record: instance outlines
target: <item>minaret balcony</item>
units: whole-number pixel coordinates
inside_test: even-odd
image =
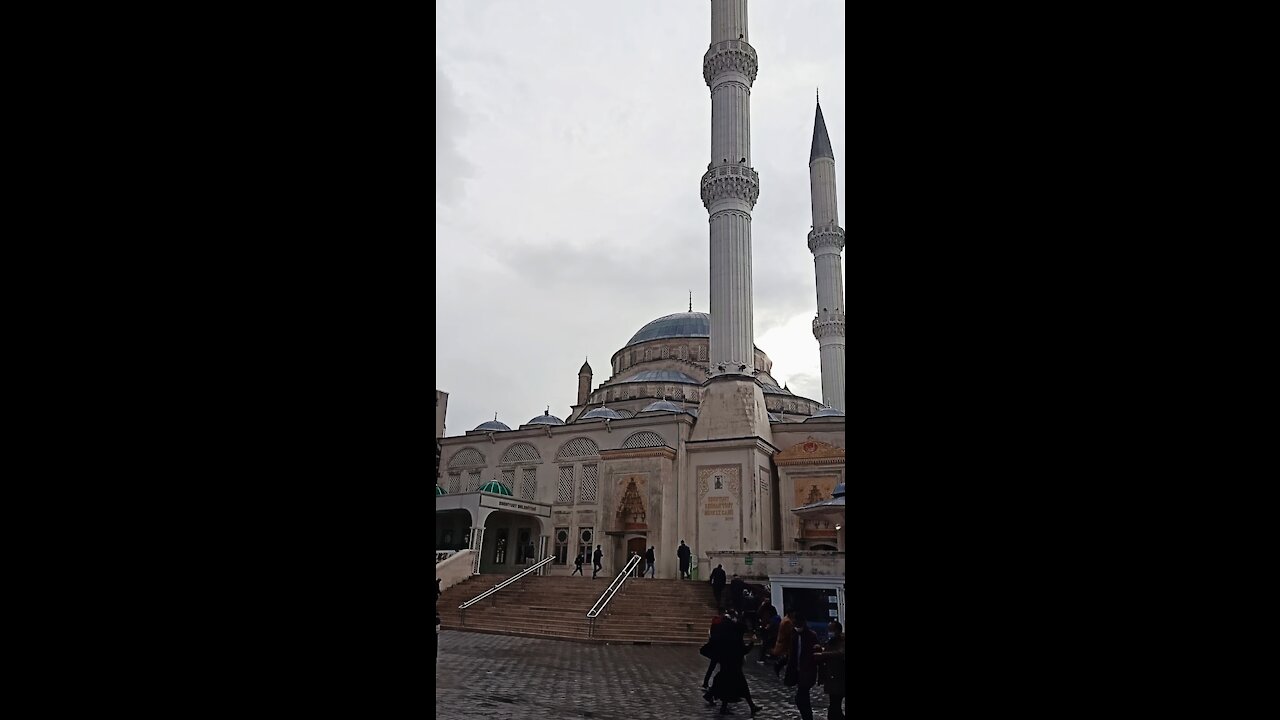
[[[759,174],[751,168],[741,165],[719,165],[708,170],[701,178],[701,196],[705,207],[709,210],[712,203],[722,199],[735,198],[745,201],[750,207],[754,207],[759,195]]]
[[[811,252],[817,253],[820,248],[834,248],[837,253],[845,248],[845,231],[837,225],[830,224],[813,228],[808,234],[808,246]]]
[[[812,322],[813,333],[816,339],[820,339],[824,337],[835,336],[843,337],[845,335],[846,315],[845,311],[827,311],[814,318]]]
[[[713,44],[704,55],[704,80],[710,88],[714,77],[727,72],[736,72],[746,77],[749,84],[754,82],[758,69],[758,56],[756,51],[749,43],[739,40],[730,40]]]

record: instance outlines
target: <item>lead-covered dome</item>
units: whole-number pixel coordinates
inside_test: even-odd
[[[651,403],[639,412],[665,412],[680,413],[685,412],[684,409],[669,401],[662,400]]]
[[[664,316],[650,322],[641,328],[628,342],[627,346],[647,341],[665,338],[692,337],[710,337],[710,314],[699,312],[683,312]]]
[[[624,417],[617,412],[607,407],[600,407],[591,410],[578,418],[578,421],[597,419],[603,419],[618,420]]]
[[[804,421],[806,422],[814,420],[833,419],[843,418],[846,414],[838,409],[827,407],[823,407]]]
[[[476,427],[474,431],[509,431],[512,429],[504,423],[495,419],[491,421],[487,421]]]
[[[534,418],[528,421],[527,425],[564,425],[564,421],[548,413]]]

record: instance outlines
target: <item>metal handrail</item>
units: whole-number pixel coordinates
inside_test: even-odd
[[[638,553],[629,560],[627,564],[585,616],[593,620],[598,617],[629,577],[630,573],[643,558]]]
[[[556,559],[556,555],[552,555],[527,568],[519,573],[458,606],[458,610],[464,610],[533,572],[544,566],[548,565]]]

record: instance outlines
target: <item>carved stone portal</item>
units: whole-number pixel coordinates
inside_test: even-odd
[[[624,530],[647,530],[646,515],[643,499],[636,478],[629,478],[616,515]]]

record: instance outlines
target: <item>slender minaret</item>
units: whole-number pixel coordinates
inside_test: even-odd
[[[709,214],[710,261],[710,327],[709,382],[692,439],[771,437],[761,386],[755,378],[753,330],[751,214],[759,194],[759,176],[752,168],[750,137],[750,93],[757,71],[757,53],[748,41],[747,0],[711,0],[711,41],[703,63],[703,77],[710,89],[712,109],[711,161],[701,180],[701,198]]]
[[[759,194],[759,175],[752,169],[750,141],[750,93],[757,71],[757,54],[747,40],[747,0],[711,0],[711,45],[704,57],[704,78],[710,88],[712,107],[711,161],[701,181],[701,197],[710,217],[710,366],[712,375],[739,374],[751,378],[754,368],[753,338],[751,213]]]
[[[814,335],[820,346],[820,360],[823,404],[845,412],[845,308],[841,264],[841,252],[845,245],[845,233],[838,223],[837,196],[834,156],[821,108],[818,103],[811,149],[810,165],[812,228],[808,235],[808,246],[814,256],[816,281],[817,313],[812,325]]]

